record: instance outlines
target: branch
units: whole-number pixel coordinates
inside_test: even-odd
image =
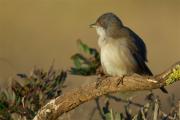
[[[43,107],[42,107],[34,118],[33,120],[54,120],[56,119],[64,113],[65,113],[75,108],[83,103],[95,98],[109,93],[120,92],[135,91],[139,91],[155,89],[172,84],[173,83],[180,80],[180,62],[176,63],[172,67],[160,74],[155,76],[142,76],[135,74],[130,76],[118,77],[107,77],[103,79],[99,82],[94,82],[71,91],[71,92],[65,94],[53,99]]]

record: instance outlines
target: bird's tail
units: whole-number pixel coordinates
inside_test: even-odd
[[[163,86],[159,88],[161,89],[160,90],[165,93],[168,94],[168,92],[164,86]]]

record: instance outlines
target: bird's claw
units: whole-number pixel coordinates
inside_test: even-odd
[[[123,80],[125,76],[126,75],[122,75],[120,79],[118,76],[116,80],[118,80],[117,86],[121,84],[123,85]]]

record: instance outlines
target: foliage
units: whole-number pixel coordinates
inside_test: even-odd
[[[136,103],[135,103],[131,101],[123,100],[114,96],[106,95],[108,99],[105,104],[101,107],[99,102],[99,98],[95,99],[97,107],[98,110],[101,117],[101,119],[106,120],[153,120],[169,120],[174,119],[172,120],[180,119],[180,105],[176,105],[175,103],[175,99],[170,99],[168,103],[171,105],[171,109],[169,114],[166,114],[162,111],[160,106],[161,102],[158,97],[153,94],[149,94],[151,95],[147,95],[147,103],[143,105]],[[90,47],[81,41],[79,39],[78,43],[78,46],[85,54],[76,53],[71,57],[74,63],[74,67],[71,68],[71,73],[77,75],[90,75],[95,74],[100,66],[100,60],[98,51],[95,49]],[[118,102],[125,102],[126,104],[124,107],[125,113],[121,112],[120,113],[115,111],[111,108],[110,107],[110,100],[112,99]],[[175,79],[179,78],[179,68],[178,66],[173,72],[170,76],[171,77],[167,80],[167,84],[171,84],[169,82],[174,80]],[[130,106],[133,105],[139,108],[137,113],[132,113],[132,109]],[[86,56],[84,55],[89,55],[91,57],[84,57]]]
[[[49,70],[46,72],[41,69],[35,68],[30,75],[22,74],[17,74],[22,82],[15,81],[12,85],[11,90],[6,90],[1,92],[0,97],[0,119],[3,120],[12,120],[10,119],[18,120],[22,119],[23,120],[31,120],[35,115],[37,111],[51,99],[61,95],[62,91],[61,89],[64,87],[64,83],[67,75],[66,72],[62,71],[58,71],[53,68],[53,66],[51,66]]]
[[[90,57],[85,57],[85,55],[78,53],[74,54],[71,58],[73,60],[74,66],[75,67],[72,67],[70,71],[71,71],[72,74],[77,75],[91,75],[96,73],[96,71],[100,65],[100,60],[98,51],[95,49],[90,47],[84,43],[80,40],[77,41],[78,46],[82,52],[89,56]]]
[[[103,120],[180,120],[180,102],[176,104],[174,103],[175,101],[175,99],[173,95],[169,99],[169,103],[171,106],[171,108],[168,114],[164,113],[161,109],[161,101],[160,101],[158,96],[156,96],[153,94],[151,94],[147,101],[148,101],[146,104],[142,105],[137,104],[130,101],[125,101],[129,104],[126,104],[124,107],[125,113],[121,112],[120,113],[118,112],[113,111],[109,106],[109,102],[110,98],[102,108],[104,114],[103,118],[105,119]],[[138,112],[136,113],[132,113],[132,110],[131,105],[138,107]],[[120,99],[119,98],[119,102],[125,102]],[[118,99],[116,98],[115,98],[116,100]],[[112,97],[111,98],[112,100]]]
[[[17,74],[20,80],[14,81],[10,89],[5,90],[0,92],[0,120],[31,120],[35,115],[39,109],[47,103],[51,99],[61,95],[67,75],[66,71],[59,71],[54,69],[53,64],[47,72],[41,69],[35,68],[34,69],[31,74]],[[153,94],[146,97],[148,98],[147,103],[143,105],[129,101],[123,100],[114,96],[106,95],[108,99],[105,104],[101,107],[99,103],[99,98],[95,99],[97,107],[99,111],[100,115],[103,120],[162,120],[180,120],[180,101],[177,105],[175,102],[175,96],[170,97],[168,102],[171,107],[169,114],[164,113],[161,109],[161,102],[158,97]],[[98,70],[101,66],[100,65],[100,59],[98,51],[95,49],[90,47],[84,43],[78,39],[78,46],[83,53],[78,53],[74,54],[71,58],[75,66],[70,69],[71,74],[78,75],[84,75],[84,76],[96,74]],[[124,107],[125,112],[117,112],[110,108],[110,100],[114,100],[118,102],[125,102],[126,104]],[[180,77],[179,76],[180,67],[178,66],[173,72],[167,80],[167,84],[169,84],[174,80]],[[131,105],[138,107],[137,113],[133,113],[132,110]],[[93,114],[91,117],[92,118]]]
[[[166,84],[169,85],[176,81],[176,80],[180,79],[180,66],[179,65],[174,69],[173,70],[171,74],[170,74],[168,79],[166,80]]]

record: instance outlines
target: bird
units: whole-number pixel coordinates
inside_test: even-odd
[[[151,71],[147,65],[146,62],[148,62],[147,57],[147,51],[146,46],[142,38],[141,38],[132,30],[129,27],[125,26],[118,16],[113,13],[110,12],[102,14],[100,17],[97,18],[96,22],[90,25],[91,28],[95,28],[98,35],[98,45],[100,49],[100,59],[102,67],[105,72],[106,73],[111,76],[119,76],[130,75],[135,73],[141,75],[151,76],[153,75]],[[169,93],[168,92],[163,85],[160,89],[165,93]]]

